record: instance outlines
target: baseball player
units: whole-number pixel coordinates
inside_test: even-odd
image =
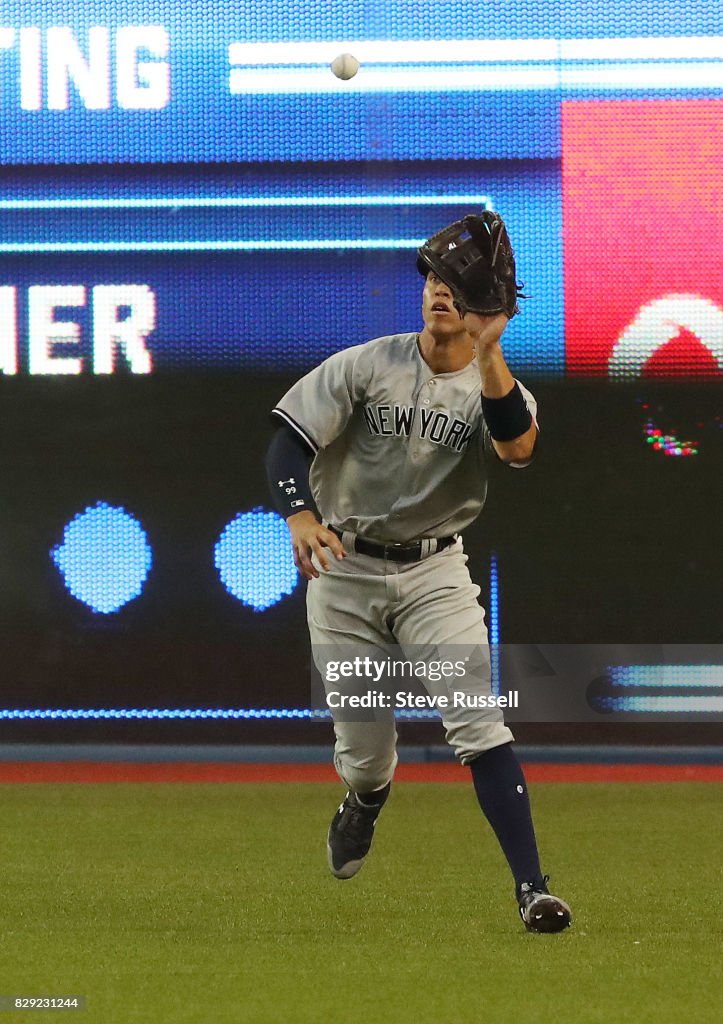
[[[501,218],[487,213],[453,224],[420,248],[417,265],[424,277],[421,331],[382,337],[335,353],[295,384],[272,411],[278,426],[267,453],[267,472],[274,500],[290,529],[296,566],[307,581],[307,616],[313,652],[345,645],[380,652],[395,644],[406,650],[477,650],[477,667],[465,681],[467,693],[483,695],[491,693],[487,634],[477,586],[469,578],[461,534],[483,508],[489,459],[520,468],[531,462],[538,434],[535,398],[511,375],[499,343],[519,296],[512,251]],[[540,866],[526,783],[501,714],[448,707],[441,712],[447,739],[463,765],[469,766],[480,807],[493,828],[514,877],[519,913],[529,932],[559,932],[571,924],[570,906],[550,892]],[[369,851],[377,819],[388,797],[397,761],[394,709],[388,706],[364,717],[333,710],[335,734],[334,766],[348,790],[331,823],[326,843],[332,875],[347,880],[360,870]],[[449,690],[450,680],[422,681],[427,691],[439,695]],[[332,684],[337,697],[345,679]]]

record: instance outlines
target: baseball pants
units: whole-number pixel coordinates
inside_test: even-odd
[[[330,683],[325,676],[329,651],[378,652],[380,659],[387,656],[391,644],[415,661],[422,656],[426,662],[442,654],[455,661],[455,652],[474,650],[475,669],[462,679],[429,678],[426,674],[418,681],[430,697],[447,695],[450,707],[439,709],[447,740],[464,765],[488,750],[514,739],[499,708],[469,709],[468,703],[459,709],[452,706],[451,690],[488,697],[491,693],[489,650],[483,610],[477,600],[481,589],[471,581],[461,538],[453,545],[413,563],[401,563],[354,552],[354,534],[345,532],[342,541],[348,556],[341,561],[329,556],[330,570],[307,584],[307,617],[314,660],[324,682],[326,693],[359,690],[359,681],[340,678]],[[394,708],[376,708],[364,715],[332,710],[336,740],[333,762],[340,777],[349,788],[364,793],[380,788],[392,779],[397,762]]]

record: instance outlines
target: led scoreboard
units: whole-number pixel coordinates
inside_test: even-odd
[[[548,401],[541,404],[550,478],[493,484],[490,506],[469,536],[469,550],[500,640],[540,640],[566,622],[560,642],[648,641],[648,605],[630,594],[669,591],[673,577],[690,600],[659,621],[661,643],[715,640],[706,617],[715,605],[714,568],[696,547],[717,550],[704,487],[720,487],[720,421],[715,391],[723,368],[723,11],[708,0],[570,5],[550,0],[511,9],[490,0],[21,0],[0,8],[0,401],[3,412],[6,490],[0,548],[0,625],[12,681],[3,714],[8,728],[44,708],[101,710],[125,705],[191,713],[214,699],[220,707],[308,709],[302,594],[283,523],[269,508],[261,461],[269,409],[293,380],[339,348],[420,326],[420,281],[414,251],[445,223],[487,207],[503,214],[528,296],[505,334],[505,355],[516,373]],[[529,563],[552,560],[534,611],[515,604],[516,548],[496,510],[494,487],[530,489],[514,499],[533,510],[542,533],[519,523]],[[576,564],[599,564],[603,609],[589,609],[567,565],[569,536],[577,536]],[[588,440],[599,468],[594,480],[565,453],[578,448],[575,410],[589,408],[597,418]],[[629,511],[623,528],[609,520],[605,489],[629,481],[619,498]],[[338,81],[329,69],[338,53],[352,52],[361,63],[350,81]],[[659,552],[666,507],[685,523]],[[586,523],[559,528],[568,506]],[[619,587],[628,594],[629,615],[620,619]],[[542,493],[560,503],[551,519]]]
[[[133,373],[185,368],[302,370],[340,346],[415,324],[419,315],[413,251],[434,229],[473,208],[495,207],[507,221],[531,301],[509,330],[509,354],[520,372],[637,375],[639,360],[623,351],[607,366],[592,336],[610,303],[583,274],[617,240],[646,239],[665,224],[670,237],[630,258],[657,278],[612,330],[609,348],[633,330],[641,311],[674,295],[672,335],[687,338],[673,360],[672,372],[720,371],[721,262],[710,262],[683,291],[664,255],[688,243],[664,214],[670,206],[701,204],[713,235],[720,234],[721,100],[723,54],[720,7],[708,2],[605,3],[592,10],[547,1],[498,17],[498,6],[485,0],[297,3],[275,0],[235,7],[222,2],[40,2],[4,3],[0,23],[0,298],[3,314],[3,373],[105,373],[125,362]],[[362,64],[358,76],[342,84],[328,67],[340,50],[354,50]],[[603,227],[606,200],[618,209],[627,195],[634,210],[634,230]],[[96,316],[96,297],[117,305]],[[636,140],[636,152],[626,152],[625,132]]]

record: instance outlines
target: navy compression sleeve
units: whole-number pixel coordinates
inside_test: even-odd
[[[309,484],[309,468],[314,456],[310,449],[288,425],[283,424],[276,430],[268,449],[265,462],[268,482],[275,507],[285,519],[294,514],[308,509],[318,515]]]

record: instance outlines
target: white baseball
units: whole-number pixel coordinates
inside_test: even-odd
[[[345,53],[336,57],[331,64],[331,69],[334,75],[339,79],[344,80],[348,80],[354,77],[358,71],[360,67],[359,61],[350,53]]]

